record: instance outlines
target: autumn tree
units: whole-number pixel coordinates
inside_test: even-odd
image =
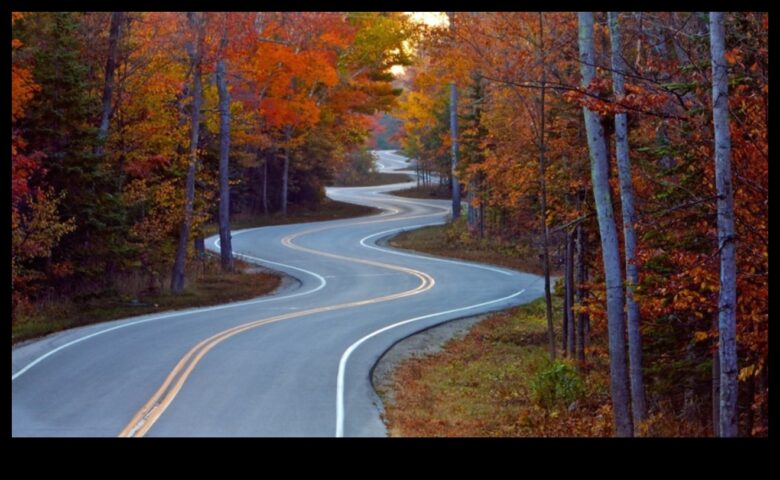
[[[625,257],[626,310],[627,316],[632,412],[634,425],[636,429],[646,417],[646,405],[642,366],[642,349],[639,306],[634,297],[634,290],[638,282],[636,259],[636,234],[634,225],[636,221],[634,202],[634,193],[629,155],[627,116],[626,112],[617,112],[615,116],[615,145],[617,165],[620,182],[620,194],[622,213]],[[624,70],[619,21],[617,12],[609,12],[609,26],[611,42],[611,57],[613,88],[614,96],[619,100],[625,96],[624,79]]]
[[[220,187],[219,202],[219,213],[218,217],[220,241],[221,263],[224,271],[234,271],[229,217],[230,213],[229,162],[230,146],[230,96],[227,85],[226,50],[228,46],[229,38],[228,14],[222,14],[221,37],[217,55],[216,80],[219,97],[219,113],[220,117],[219,140],[219,183]]]
[[[120,29],[124,21],[125,16],[124,12],[112,12],[109,30],[109,44],[106,59],[104,78],[104,84],[102,100],[102,108],[96,148],[96,155],[102,155],[104,144],[108,136],[110,121],[113,108],[114,77],[117,63],[118,45],[120,38]]]
[[[34,289],[32,284],[41,279],[42,273],[31,264],[37,259],[51,259],[52,250],[63,236],[74,229],[74,219],[60,220],[59,205],[64,197],[62,193],[57,193],[38,179],[46,173],[40,161],[43,155],[40,151],[31,151],[16,123],[25,116],[25,107],[40,89],[40,85],[34,82],[32,73],[29,67],[32,59],[23,57],[23,42],[14,36],[12,43],[11,85],[12,89],[11,118],[12,122],[11,153],[12,184],[11,188],[12,202],[11,206],[12,252],[11,264],[12,272],[12,317],[16,312],[17,306],[28,301],[28,297]],[[12,13],[12,26],[24,16],[19,13]]]
[[[620,268],[618,240],[608,179],[608,154],[603,129],[597,114],[585,106],[583,110],[586,125],[591,161],[591,173],[594,198],[598,215],[603,260],[606,279],[611,381],[611,392],[616,432],[618,436],[629,437],[633,435],[633,427],[630,409],[630,395],[628,387],[628,373],[626,369],[626,359],[623,285]],[[581,11],[578,15],[579,25],[579,42],[582,83],[584,87],[589,86],[594,78],[596,61],[593,43],[593,13]]]
[[[737,287],[736,282],[736,237],[734,225],[734,205],[731,176],[731,144],[729,128],[728,97],[728,74],[725,56],[725,37],[723,25],[723,12],[710,12],[710,36],[712,63],[712,94],[715,152],[715,166],[717,199],[718,249],[720,256],[719,324],[720,407],[719,432],[721,437],[732,437],[737,435],[737,388],[736,319]]]
[[[458,96],[456,83],[452,80],[449,85],[450,93],[450,127],[451,149],[451,169],[452,197],[452,217],[454,221],[460,217],[461,204],[460,187],[460,181],[457,175],[458,159],[458,128],[457,117],[458,107],[457,98]],[[449,24],[449,29],[455,29],[455,12],[448,12]]]
[[[183,291],[185,279],[185,262],[192,221],[195,190],[195,177],[198,161],[198,147],[200,127],[200,112],[202,101],[202,68],[205,28],[205,15],[198,12],[189,12],[187,15],[189,27],[193,38],[187,43],[187,52],[191,62],[192,88],[192,101],[190,115],[190,134],[189,157],[186,179],[184,213],[175,260],[171,276],[171,291],[177,293]]]
[[[577,17],[569,13],[543,13],[543,36],[539,35],[539,13],[502,12],[498,14],[459,12],[457,30],[427,33],[402,102],[405,150],[426,168],[433,168],[438,151],[451,146],[447,138],[447,90],[442,81],[454,78],[464,87],[474,82],[470,75],[478,71],[484,91],[472,97],[466,87],[459,99],[461,172],[466,190],[484,210],[485,236],[507,241],[525,256],[530,244],[541,254],[542,225],[549,225],[552,266],[563,266],[565,338],[560,342],[568,356],[573,339],[581,373],[586,374],[604,358],[625,370],[625,347],[622,362],[604,343],[624,336],[614,334],[617,305],[614,286],[625,268],[624,293],[627,305],[630,371],[624,391],[637,435],[699,435],[706,431],[718,433],[720,386],[718,331],[721,242],[718,238],[718,200],[712,120],[712,56],[708,15],[700,12],[637,12],[622,15],[619,24],[597,14],[592,35],[594,76],[583,85],[576,76],[583,63],[576,45]],[[724,14],[724,59],[729,70],[728,109],[733,186],[736,271],[737,416],[738,434],[763,435],[767,432],[768,218],[768,93],[767,16],[761,12]],[[616,230],[607,250],[596,239],[600,232],[599,197],[584,195],[591,188],[614,201],[613,222],[622,221],[624,242]],[[603,128],[603,158],[590,166],[600,165],[599,187],[588,178],[588,130]],[[544,85],[546,219],[541,220],[541,186],[539,173],[541,92]],[[584,106],[597,116],[588,129],[581,110]],[[640,378],[646,392],[643,408]],[[610,159],[614,141],[615,163]]]
[[[98,79],[88,74],[91,65],[85,62],[80,27],[81,13],[38,13],[24,17],[19,24],[20,39],[28,46],[34,65],[31,71],[33,80],[41,87],[27,105],[25,117],[19,119],[18,127],[27,142],[42,153],[43,182],[66,195],[68,201],[60,203],[62,215],[75,220],[75,230],[64,237],[54,250],[53,256],[60,259],[59,267],[53,270],[53,263],[45,267],[52,276],[61,276],[71,272],[81,279],[61,285],[63,289],[70,288],[76,283],[92,283],[99,289],[112,281],[111,273],[118,269],[123,259],[130,254],[126,241],[127,226],[120,196],[115,194],[113,171],[94,154],[97,138],[96,126],[100,117],[98,103],[91,94],[100,90]]]

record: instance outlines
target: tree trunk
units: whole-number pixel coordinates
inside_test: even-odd
[[[561,335],[561,339],[562,357],[568,357],[568,350],[567,350],[569,334],[570,310],[571,305],[569,304],[568,291],[569,287],[568,283],[568,258],[564,258],[564,267],[565,271],[564,276],[564,300]]]
[[[205,256],[206,253],[204,237],[199,235],[195,237],[193,241],[196,253],[199,259]]]
[[[713,437],[719,437],[720,408],[720,366],[718,349],[716,344],[712,356],[712,417]],[[713,317],[713,330],[717,329],[718,323],[717,317]]]
[[[578,288],[577,289],[577,302],[580,306],[584,303],[585,295],[585,291],[584,284],[587,279],[587,275],[585,257],[585,237],[582,222],[577,225],[576,237],[577,279]],[[579,313],[577,323],[578,327],[577,338],[577,358],[579,363],[583,364],[585,360],[586,336],[588,324],[588,317],[586,313]],[[578,194],[578,207],[581,202],[581,197],[585,194],[581,190]]]
[[[483,194],[485,186],[485,182],[481,172],[480,171],[479,178],[480,200],[478,213],[479,231],[479,235],[480,239],[485,238],[485,205]]]
[[[197,260],[200,262],[202,270],[201,269],[202,275],[206,275],[206,259],[205,240],[202,235],[197,235],[194,239],[193,243],[195,248],[196,256]]]
[[[615,118],[615,148],[620,187],[626,271],[626,301],[632,410],[634,426],[638,429],[640,424],[646,417],[646,403],[642,364],[642,347],[639,306],[634,297],[634,289],[638,283],[638,269],[636,263],[636,234],[634,226],[636,219],[630,163],[626,113],[616,113]],[[611,42],[613,90],[616,97],[621,97],[625,95],[623,72],[624,68],[620,43],[619,15],[615,12],[608,12]]]
[[[539,170],[541,218],[542,227],[544,284],[546,312],[548,331],[549,352],[551,360],[555,360],[555,343],[553,326],[552,303],[550,281],[549,238],[546,215],[546,189],[545,172],[546,168],[545,149],[545,89],[546,76],[543,37],[543,14],[539,12],[540,41],[539,48],[542,71],[540,98],[539,146],[539,158],[540,170]]]
[[[542,232],[542,248],[545,300],[548,331],[549,352],[551,360],[555,360],[555,342],[553,326],[552,303],[550,279],[549,239],[546,218],[546,195],[545,170],[544,147],[540,148],[540,196],[541,210]],[[544,93],[542,93],[542,99],[544,97]],[[543,86],[542,92],[545,90]],[[542,133],[541,138],[544,138]]]
[[[454,81],[450,81],[450,126],[451,148],[451,174],[452,196],[452,217],[453,221],[459,219],[461,212],[461,204],[460,185],[457,177],[456,170],[458,163],[458,147],[457,104],[457,89]],[[449,23],[449,27],[452,31],[455,27],[455,12],[447,12]]]
[[[583,106],[588,142],[591,159],[591,175],[600,233],[606,285],[608,328],[611,380],[611,393],[616,434],[621,437],[631,437],[633,433],[633,424],[631,415],[628,371],[626,367],[626,357],[623,283],[621,274],[618,238],[608,180],[608,160],[603,128],[596,113]],[[593,36],[593,12],[578,12],[580,63],[583,87],[587,86],[595,76]]]
[[[565,278],[566,315],[568,325],[567,329],[568,333],[567,338],[567,350],[569,358],[574,358],[576,353],[575,349],[576,337],[576,331],[575,318],[573,310],[574,298],[574,237],[573,232],[567,232],[566,239],[565,272]]]
[[[281,211],[283,216],[287,216],[288,190],[288,181],[290,157],[290,147],[289,143],[291,137],[290,126],[285,127],[285,136],[284,161],[282,178],[281,201]]]
[[[220,122],[219,181],[220,189],[219,212],[219,228],[221,263],[222,270],[226,272],[234,271],[230,225],[230,202],[229,169],[230,127],[230,96],[227,88],[226,75],[226,67],[224,58],[220,58],[217,62],[216,77],[219,99]],[[222,38],[222,50],[226,47],[226,36]]]
[[[731,148],[729,126],[727,71],[727,65],[725,59],[725,41],[722,12],[710,12],[710,33],[712,64],[712,89],[715,154],[715,172],[716,176],[718,241],[720,254],[719,332],[720,386],[720,421],[719,432],[721,437],[733,437],[738,435],[737,425],[738,419],[737,401],[738,393],[738,376],[736,333],[736,242],[731,172]]]
[[[469,182],[468,190],[467,195],[467,218],[468,228],[471,235],[474,235],[476,229],[477,221],[477,210],[474,208],[473,203],[475,197],[476,183],[475,179],[472,178]]]
[[[109,130],[110,119],[112,111],[113,85],[117,59],[117,48],[120,32],[120,27],[124,17],[124,12],[112,12],[109,30],[109,49],[106,62],[104,80],[104,86],[102,100],[102,109],[95,154],[100,157],[103,154]]]
[[[452,195],[452,214],[453,220],[459,219],[461,212],[461,204],[460,185],[456,171],[458,163],[457,112],[457,89],[454,81],[450,83],[450,124],[451,146],[451,173]]]
[[[200,112],[202,101],[201,68],[202,48],[204,33],[203,22],[200,14],[189,12],[188,17],[191,28],[197,31],[196,46],[188,45],[188,51],[193,69],[193,87],[192,92],[193,98],[191,116],[191,133],[189,153],[189,161],[186,179],[186,185],[183,222],[180,231],[179,241],[171,277],[171,293],[180,293],[184,287],[186,254],[193,214],[195,179],[198,157],[197,152],[199,136]]]
[[[263,159],[263,176],[262,193],[262,197],[263,211],[265,216],[269,216],[269,210],[267,189],[268,183],[268,158],[264,154]]]
[[[680,417],[689,423],[694,423],[699,417],[699,407],[696,394],[696,378],[689,376],[682,381],[683,385],[683,405],[680,413]],[[694,343],[691,341],[686,345],[685,362],[691,365],[696,364],[696,355]]]

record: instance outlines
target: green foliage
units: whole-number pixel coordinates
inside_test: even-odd
[[[129,12],[119,29],[107,140],[98,142],[98,126],[101,120],[109,38],[109,14],[89,12],[36,12],[12,15],[13,43],[12,162],[14,166],[13,242],[14,306],[23,295],[35,304],[56,294],[72,299],[109,295],[124,276],[137,274],[158,285],[170,266],[180,231],[192,107],[191,72],[182,27],[186,14]],[[293,212],[298,207],[330,214],[324,189],[339,168],[370,174],[385,183],[393,176],[374,175],[371,157],[363,150],[372,124],[365,116],[390,110],[401,93],[389,68],[393,65],[411,65],[413,49],[409,41],[418,28],[401,12],[390,12],[257,15],[247,14],[209,14],[207,51],[223,32],[218,23],[225,18],[230,47],[220,53],[226,57],[231,76],[233,128],[230,154],[231,214],[244,215],[279,212],[284,154],[290,154],[287,201]],[[214,58],[209,55],[204,63],[201,125],[191,237],[203,235],[203,224],[216,214],[219,146],[217,95],[210,69]],[[266,31],[257,32],[250,26],[262,19]],[[406,181],[407,176],[394,176],[393,182]],[[281,133],[290,127],[291,139]],[[363,209],[341,213],[368,213]]]
[[[531,381],[530,386],[534,399],[539,405],[550,408],[556,405],[567,405],[576,400],[580,397],[583,391],[583,382],[578,372],[570,365],[559,360],[556,360],[547,368],[539,372]]]
[[[484,160],[485,154],[482,143],[488,134],[488,130],[483,123],[482,119],[483,111],[482,105],[486,94],[484,83],[479,73],[475,72],[471,77],[471,81],[464,93],[465,100],[470,107],[465,115],[459,117],[460,131],[460,154],[458,165],[461,179],[469,165],[480,163]]]
[[[412,59],[409,46],[404,44],[413,35],[414,25],[403,15],[396,12],[353,12],[349,14],[348,21],[359,28],[356,38],[341,60],[342,66],[356,64],[373,70],[377,76],[394,65],[411,65]]]
[[[98,279],[120,262],[123,256],[130,253],[126,241],[128,227],[121,197],[117,192],[115,169],[94,153],[97,140],[98,99],[90,96],[90,92],[97,91],[100,83],[89,70],[100,70],[100,65],[91,64],[81,47],[83,41],[79,14],[64,12],[32,14],[19,21],[19,36],[27,46],[33,61],[33,79],[42,88],[26,108],[26,115],[19,123],[20,130],[28,142],[44,154],[42,164],[45,170],[45,183],[52,186],[56,192],[64,193],[65,199],[60,205],[62,217],[75,219],[75,231],[64,236],[52,253],[56,257],[68,261],[75,266],[74,273],[92,280]]]

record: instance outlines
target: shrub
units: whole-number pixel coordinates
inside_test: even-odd
[[[579,398],[583,391],[583,383],[578,372],[569,364],[556,360],[550,366],[536,374],[531,383],[531,390],[535,400],[538,404],[547,408],[557,405],[567,405]]]

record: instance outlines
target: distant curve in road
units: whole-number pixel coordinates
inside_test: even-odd
[[[445,321],[505,308],[530,301],[542,295],[542,277],[507,269],[395,250],[381,245],[381,240],[403,230],[446,222],[450,201],[398,198],[385,193],[412,186],[412,182],[374,187],[328,188],[328,196],[336,200],[381,208],[383,213],[374,216],[323,222],[265,227],[232,232],[235,254],[296,278],[294,286],[254,300],[120,320],[64,331],[12,349],[12,436],[386,436],[381,403],[370,383],[370,370],[385,351],[402,338]],[[377,165],[384,171],[402,171],[408,164],[405,158],[388,151],[377,151]],[[207,239],[207,248],[219,251],[217,236]]]

